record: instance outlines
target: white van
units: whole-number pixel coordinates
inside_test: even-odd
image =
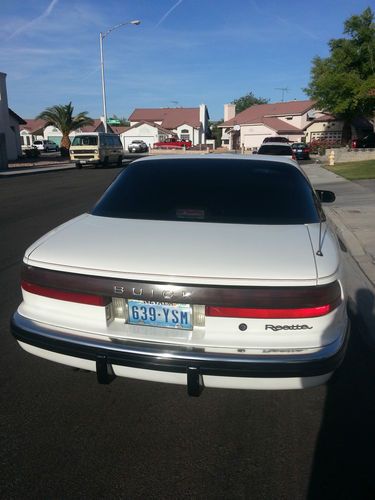
[[[71,161],[75,162],[77,168],[82,168],[83,165],[91,165],[95,166],[100,165],[104,167],[110,164],[116,164],[121,167],[124,153],[122,144],[118,135],[110,133],[91,132],[87,133],[77,134],[73,139],[69,151]]]

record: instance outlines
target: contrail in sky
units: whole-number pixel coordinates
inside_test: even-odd
[[[167,17],[181,4],[183,0],[178,0],[163,16],[156,25],[155,28],[159,26],[162,22],[164,22]]]
[[[52,11],[59,0],[52,0],[44,12],[39,16],[26,23],[10,35],[8,39],[11,39],[20,33],[26,31],[39,21],[44,19],[49,16]]]

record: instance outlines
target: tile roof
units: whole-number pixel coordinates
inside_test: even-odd
[[[81,132],[96,132],[97,130],[103,122],[102,123],[101,119],[93,119],[93,124],[91,125],[87,125],[83,127],[80,128]],[[108,124],[108,128],[110,127]]]
[[[143,121],[146,122],[161,122],[162,127],[166,129],[174,129],[179,126],[185,124],[198,128],[200,127],[199,108],[136,108],[130,116],[128,121],[137,122]]]
[[[126,131],[130,129],[132,127],[126,126],[117,126],[111,125],[111,129],[112,129],[114,133],[119,135]]]
[[[299,133],[299,135],[302,131],[298,128],[284,121],[274,117],[264,117],[262,122],[279,133]]]
[[[229,127],[238,124],[248,124],[263,123],[263,117],[269,117],[286,116],[301,115],[314,107],[315,102],[311,100],[306,100],[302,101],[292,101],[277,103],[255,105],[248,108],[241,112],[231,119],[224,122],[219,126]]]
[[[154,122],[152,122],[141,120],[143,121],[141,121],[130,127],[128,127],[128,130],[130,130],[138,127],[143,124],[146,124],[156,128],[161,132],[166,134],[171,135],[171,130],[168,130],[164,128],[160,125]]]
[[[25,119],[25,126],[22,127],[22,130],[26,130],[30,133],[32,134],[44,129],[45,127],[46,121],[41,119]]]

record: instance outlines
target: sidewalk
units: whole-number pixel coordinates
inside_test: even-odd
[[[310,164],[301,166],[315,188],[331,190],[336,194],[335,203],[323,205],[326,215],[337,234],[374,287],[375,287],[375,193],[364,186],[347,180],[315,164]]]

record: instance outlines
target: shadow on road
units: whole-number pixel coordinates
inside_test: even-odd
[[[350,339],[347,354],[343,364],[329,383],[321,427],[317,441],[309,489],[308,499],[351,499],[366,500],[375,498],[375,352],[366,341],[365,328],[360,319],[351,309],[352,333]],[[357,291],[356,304],[365,304],[369,311],[373,311],[374,295],[368,290],[362,289]]]

